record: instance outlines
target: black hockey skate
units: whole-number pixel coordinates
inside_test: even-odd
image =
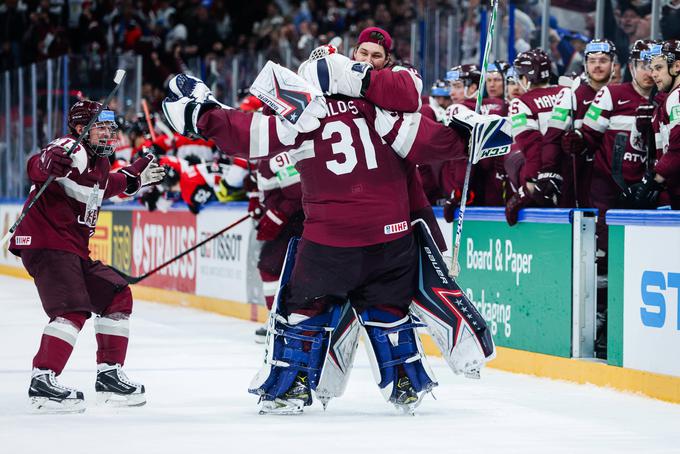
[[[120,364],[110,365],[101,363],[98,367],[97,377],[95,385],[98,403],[116,407],[141,406],[146,404],[145,389],[144,385],[138,384],[130,381],[122,370]]]
[[[291,386],[283,395],[272,400],[266,400],[262,402],[262,407],[259,414],[281,414],[285,415],[292,414],[302,414],[304,406],[312,405],[312,397],[307,374],[299,373]]]
[[[34,369],[28,393],[29,397],[29,402],[32,410],[38,413],[81,413],[86,410],[83,392],[65,387],[58,383],[54,371],[45,369]]]

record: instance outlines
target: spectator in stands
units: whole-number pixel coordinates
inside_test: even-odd
[[[675,39],[680,39],[680,0],[670,0],[670,2],[663,6],[661,14],[660,25],[662,34],[664,40]]]

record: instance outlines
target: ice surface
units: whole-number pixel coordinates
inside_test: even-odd
[[[373,380],[362,346],[345,397],[331,401],[325,414],[318,402],[301,416],[258,416],[257,398],[245,391],[262,358],[262,346],[253,343],[255,324],[189,309],[136,301],[126,372],[131,379],[146,384],[149,404],[142,408],[112,409],[94,406],[95,353],[96,347],[91,320],[86,324],[70,361],[60,379],[66,385],[80,388],[92,404],[82,415],[32,415],[27,412],[27,393],[31,363],[46,319],[31,281],[0,276],[0,305],[3,315],[0,321],[0,453],[78,454],[223,453],[319,453],[421,453],[508,452],[535,453],[680,452],[680,406],[610,390],[484,369],[482,380],[476,381],[454,376],[440,358],[430,359],[440,385],[435,391],[437,400],[427,397],[415,417],[400,415],[383,400]]]

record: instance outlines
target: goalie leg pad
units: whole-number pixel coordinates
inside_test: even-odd
[[[483,318],[453,278],[449,277],[447,267],[433,240],[425,223],[418,219],[413,224],[415,235],[419,244],[419,267],[418,290],[411,307],[411,312],[425,322],[427,329],[449,365],[456,374],[462,373],[471,378],[479,378],[479,368],[495,357],[495,348],[491,334]]]
[[[304,374],[307,378],[310,388],[315,388],[318,381],[328,345],[328,330],[331,314],[327,312],[298,322],[294,324],[290,322],[301,317],[297,314],[292,314],[287,320],[281,316],[276,317],[274,332],[270,334],[273,340],[273,350],[270,363],[271,367],[269,375],[263,383],[250,391],[261,396],[263,400],[273,400],[282,396],[288,391],[299,374]],[[307,400],[306,405],[311,404],[311,394]]]
[[[369,308],[360,314],[359,319],[368,340],[365,342],[375,379],[386,400],[394,402],[397,398],[397,385],[401,378],[407,377],[416,393],[421,393],[420,397],[437,385],[435,377],[426,361],[416,329],[423,326],[415,317],[408,315],[401,317],[389,312],[375,308]]]

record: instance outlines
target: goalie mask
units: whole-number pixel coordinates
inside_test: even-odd
[[[83,100],[75,103],[69,111],[68,120],[68,125],[72,134],[79,135],[77,128],[78,125],[85,127],[92,119],[96,114],[97,118],[84,138],[83,143],[89,145],[85,148],[98,156],[103,157],[107,157],[113,154],[117,140],[116,132],[117,128],[117,124],[114,112],[105,108],[102,108],[102,104],[94,101]]]

